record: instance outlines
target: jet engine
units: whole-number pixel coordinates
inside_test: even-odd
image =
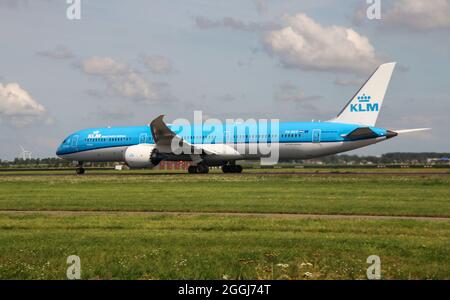
[[[152,168],[159,164],[159,162],[162,160],[157,157],[158,152],[154,145],[148,144],[140,144],[132,146],[127,148],[124,155],[124,159],[127,165],[131,168]]]

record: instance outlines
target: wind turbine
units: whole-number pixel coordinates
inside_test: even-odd
[[[21,151],[20,155],[23,160],[31,159],[32,152],[30,151],[25,150],[23,146],[20,146],[21,150]]]

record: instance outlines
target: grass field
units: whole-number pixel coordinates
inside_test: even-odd
[[[417,172],[425,174],[435,173],[450,174],[450,168],[444,167],[427,168],[419,167],[402,168],[398,167],[394,168],[389,167],[383,168],[366,168],[360,167],[356,168],[346,167],[331,167],[311,168],[313,167],[304,168],[300,167],[296,168],[291,167],[289,168],[267,167],[269,168],[245,168],[244,173],[258,174],[263,173],[277,173],[281,172],[288,173],[335,173],[340,174],[373,172],[380,173],[400,173],[415,173]],[[115,174],[139,175],[160,174],[186,174],[187,170],[180,169],[176,170],[155,169],[149,170],[130,170],[118,171],[110,169],[92,169],[86,168],[86,175]],[[75,172],[74,168],[64,169],[51,169],[49,170],[36,168],[34,169],[18,169],[0,168],[0,176],[5,175],[62,175],[73,175]],[[218,167],[210,168],[210,174],[223,174],[222,170]]]
[[[337,279],[366,278],[366,258],[373,254],[381,257],[383,279],[431,278],[450,279],[450,220],[423,220],[344,219],[290,218],[267,216],[156,215],[130,214],[131,211],[190,212],[237,212],[311,214],[346,214],[384,216],[415,216],[450,217],[450,176],[426,174],[420,175],[321,175],[226,175],[222,174],[194,175],[171,174],[154,176],[152,172],[132,172],[78,176],[71,175],[53,176],[4,176],[0,175],[0,272],[0,278],[65,279],[67,255],[77,254],[81,259],[83,279],[123,278],[128,279],[234,279],[238,278],[277,279]],[[33,212],[26,214],[15,210],[27,210]],[[53,210],[54,214],[35,212]],[[92,212],[74,214],[68,211]]]
[[[85,210],[180,211],[237,212],[267,212],[300,213],[398,215],[437,216],[450,216],[450,176],[429,175],[417,176],[381,175],[308,175],[304,176],[286,175],[261,175],[243,176],[215,174],[191,176],[187,174],[157,176],[73,176],[14,176],[0,177],[0,210],[18,209],[23,210]]]

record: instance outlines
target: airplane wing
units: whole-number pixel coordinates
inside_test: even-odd
[[[200,156],[209,155],[241,156],[232,146],[224,144],[205,144],[193,145],[184,140],[173,132],[163,121],[164,115],[160,115],[151,122],[150,126],[157,150],[163,153],[171,153],[175,152],[187,154],[190,154],[192,159],[195,161],[201,160]]]

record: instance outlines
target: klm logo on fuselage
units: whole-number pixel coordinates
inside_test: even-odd
[[[95,138],[100,138],[102,137],[102,133],[101,135],[100,131],[93,131],[93,133],[88,134],[88,138],[92,139]]]
[[[350,105],[350,111],[353,112],[378,112],[379,110],[379,103],[371,103],[371,96],[366,96],[364,93],[362,96],[358,96],[357,99],[358,99],[358,103],[353,104],[352,102]]]

